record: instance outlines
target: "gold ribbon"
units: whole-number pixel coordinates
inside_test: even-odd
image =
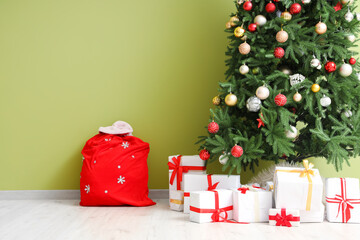
[[[306,206],[306,211],[310,211],[311,205],[312,194],[312,190],[313,188],[311,175],[313,176],[315,175],[314,170],[311,169],[315,166],[311,163],[309,164],[308,160],[303,160],[304,170],[284,170],[280,169],[275,171],[277,171],[295,173],[300,173],[299,177],[307,177],[309,183],[308,186],[308,190]]]
[[[170,202],[176,204],[180,204],[178,205],[184,204],[184,200],[170,199]]]

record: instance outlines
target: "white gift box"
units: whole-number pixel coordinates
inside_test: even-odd
[[[327,215],[326,217],[329,222],[358,223],[360,223],[360,200],[359,183],[359,179],[355,178],[327,178],[326,181],[326,203]]]
[[[268,191],[273,191],[274,189],[274,183],[271,181],[267,181],[265,184],[265,189]]]
[[[299,226],[300,224],[300,211],[297,209],[288,209],[282,208],[284,209],[269,209],[269,214],[268,221],[269,219],[269,224],[275,226],[285,226],[290,227]]]
[[[184,174],[184,213],[189,213],[190,199],[191,192],[196,191],[203,191],[211,189],[211,187],[215,187],[215,189],[231,189],[240,187],[240,175],[218,175],[192,174]]]
[[[290,209],[299,209],[302,222],[323,222],[324,207],[322,203],[323,187],[322,179],[317,169],[312,169],[312,165],[308,166],[306,159],[304,163],[307,168],[276,167],[274,179],[274,195],[276,206],[279,209],[283,208]]]
[[[268,220],[269,209],[273,208],[272,207],[272,192],[257,188],[250,187],[246,186],[241,187],[243,188],[237,189],[233,189],[233,207],[234,205],[233,216],[234,220],[238,222],[267,222]]]
[[[168,160],[169,170],[169,201],[170,209],[177,211],[183,211],[183,203],[180,204],[180,202],[183,202],[183,186],[184,184],[183,177],[186,172],[197,174],[203,174],[206,172],[205,163],[198,155],[188,156],[175,155],[173,156],[169,156]],[[181,176],[178,181],[179,173]],[[171,183],[172,176],[174,181]],[[174,192],[179,191],[178,194]],[[181,199],[179,198],[181,195]]]
[[[233,214],[232,191],[230,190],[218,189],[220,190],[208,191],[197,191],[191,192],[191,196],[189,200],[190,204],[190,221],[201,223],[207,223],[217,221],[224,221],[232,219]]]

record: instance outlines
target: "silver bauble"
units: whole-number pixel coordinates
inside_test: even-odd
[[[310,66],[314,68],[318,68],[319,64],[321,67],[321,63],[319,59],[315,58],[313,58],[310,63]]]
[[[220,164],[225,165],[229,159],[229,156],[226,154],[224,154],[220,156],[219,159]]]
[[[260,110],[261,106],[261,101],[258,97],[254,96],[250,97],[247,101],[246,105],[247,109],[251,112],[258,112]]]
[[[270,92],[268,88],[264,86],[259,86],[261,87],[258,87],[256,91],[256,95],[259,99],[264,100],[269,97]]]
[[[287,138],[293,139],[296,138],[298,132],[296,128],[297,127],[291,126],[290,125],[290,129],[292,129],[285,132]]]
[[[349,10],[345,15],[344,17],[347,22],[351,22],[354,18],[354,16]]]
[[[348,118],[352,116],[352,111],[350,110],[346,110],[345,112],[344,110],[344,115]]]
[[[265,17],[266,16],[261,15],[257,15],[254,19],[254,23],[255,23],[260,26],[262,26],[266,24],[267,20]]]
[[[330,106],[331,104],[331,98],[329,97],[324,95],[320,100],[320,102],[321,106],[326,107]]]
[[[307,4],[311,3],[311,0],[303,0],[303,2],[302,0],[303,4]]]
[[[339,70],[340,75],[343,77],[347,77],[351,75],[353,70],[352,69],[351,65],[346,63],[345,63],[343,64],[342,64]]]
[[[239,71],[242,75],[244,75],[248,73],[249,71],[249,67],[246,65],[244,64],[240,66]]]

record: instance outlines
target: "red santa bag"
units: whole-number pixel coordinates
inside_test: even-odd
[[[80,206],[110,206],[121,205],[144,206],[148,206],[156,204],[148,197],[148,174],[147,159],[149,151],[149,144],[136,137],[120,134],[115,134],[99,133],[87,141],[82,151],[83,161],[80,184],[81,199]]]

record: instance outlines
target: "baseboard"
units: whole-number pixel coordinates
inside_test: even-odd
[[[76,199],[80,199],[80,190],[11,190],[9,191],[0,191],[0,200],[47,200],[45,199],[52,200]],[[149,189],[149,197],[153,199],[167,199],[169,195],[168,189]]]

